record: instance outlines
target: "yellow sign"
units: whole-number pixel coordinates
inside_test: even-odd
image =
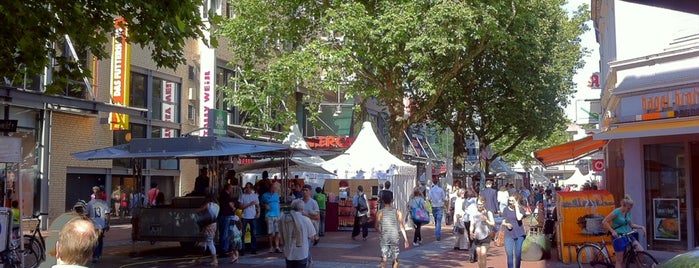
[[[130,72],[130,46],[127,40],[128,34],[126,20],[122,17],[115,18],[115,35],[113,38],[112,48],[111,69],[110,82],[112,103],[118,105],[125,106],[129,106]],[[128,115],[115,113],[110,113],[110,130],[129,130],[129,119]]]
[[[565,263],[576,262],[576,250],[575,245],[582,244],[588,242],[599,242],[606,241],[610,251],[613,252],[611,245],[611,239],[607,236],[607,232],[602,226],[602,221],[615,207],[614,198],[612,194],[603,190],[596,190],[592,191],[556,192],[556,207],[558,219],[557,224],[556,231],[559,238],[559,259]]]

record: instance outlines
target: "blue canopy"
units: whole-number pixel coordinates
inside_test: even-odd
[[[275,154],[281,156],[291,156],[295,154],[308,155],[315,154],[309,150],[292,150],[289,145],[224,137],[208,137],[188,136],[190,137],[166,138],[139,138],[133,139],[130,143],[99,149],[75,153],[71,155],[78,160],[132,159],[139,158],[161,159],[174,158],[192,158],[234,155],[265,154]]]

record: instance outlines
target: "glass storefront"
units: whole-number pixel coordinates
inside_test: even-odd
[[[681,250],[686,249],[687,239],[687,188],[688,171],[686,167],[685,148],[684,143],[668,143],[666,144],[655,144],[645,145],[643,149],[644,157],[644,172],[646,191],[645,199],[647,219],[645,223],[649,245],[649,249],[662,250]]]

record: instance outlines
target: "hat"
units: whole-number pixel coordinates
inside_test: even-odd
[[[78,200],[73,207],[74,211],[77,207],[78,208],[82,209],[82,212],[86,212],[87,210],[87,203],[83,200]]]

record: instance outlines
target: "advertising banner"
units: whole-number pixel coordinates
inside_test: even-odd
[[[653,213],[654,217],[653,220],[654,224],[653,229],[654,239],[659,240],[680,241],[681,231],[679,217],[680,219],[679,204],[679,199],[673,198],[655,198],[653,201]]]
[[[173,104],[174,98],[176,95],[176,83],[168,81],[163,81],[162,86],[162,120],[168,122],[175,122],[175,105]],[[171,138],[175,136],[175,131],[170,128],[163,128],[161,135],[162,138]]]

